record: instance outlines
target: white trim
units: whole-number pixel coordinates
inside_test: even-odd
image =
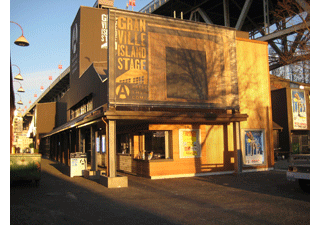
[[[193,177],[204,176],[219,175],[232,174],[236,171],[223,171],[221,172],[216,172],[200,173],[183,174],[164,175],[156,176],[151,176],[151,179],[162,179],[179,178]]]

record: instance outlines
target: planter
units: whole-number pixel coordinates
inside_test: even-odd
[[[100,184],[101,184],[109,188],[119,188],[128,187],[128,177],[124,176],[119,176],[119,175],[115,177],[107,177],[105,173],[104,173],[100,175]]]
[[[41,178],[41,154],[11,154],[10,157],[10,181],[29,180],[33,180],[38,184]]]
[[[100,177],[100,173],[101,171],[99,170],[95,171],[87,170],[83,170],[83,176],[87,179],[93,180],[101,178]]]

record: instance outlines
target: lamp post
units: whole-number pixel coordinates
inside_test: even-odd
[[[13,23],[19,26],[22,32],[22,35],[17,39],[16,40],[14,43],[19,46],[23,46],[24,47],[29,46],[29,43],[26,39],[23,34],[23,30],[21,26],[17,23],[12,21],[9,22],[12,23]]]
[[[25,92],[25,91],[22,87],[21,83],[18,81],[14,81],[12,82],[16,82],[20,84],[20,88],[16,91],[21,92]]]
[[[16,93],[16,96],[17,94],[20,98],[20,99],[17,103],[17,104],[22,105],[23,105],[23,101],[22,103],[20,94]]]
[[[15,108],[15,101],[13,87],[12,73],[11,56],[10,59],[10,153],[12,153],[12,149],[13,133],[12,125]],[[22,34],[14,43],[19,46],[25,46],[23,47],[29,46],[29,42],[26,39],[23,34],[23,30],[21,26],[17,23],[16,22],[10,21],[10,23],[13,23],[19,26],[22,32]],[[22,90],[24,91],[23,88]],[[15,79],[17,79],[16,77]],[[20,72],[20,69],[19,70]],[[21,84],[20,85],[21,87]]]
[[[22,77],[20,68],[16,65],[14,64],[10,65],[13,66],[14,66],[18,68],[19,70],[18,76],[17,74],[14,78],[16,80],[21,80],[22,82],[23,78],[24,77]]]

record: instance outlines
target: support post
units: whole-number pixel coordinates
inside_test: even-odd
[[[241,173],[242,171],[242,157],[241,146],[240,137],[241,139],[240,132],[240,122],[233,122],[234,136],[235,149],[236,149],[234,157],[235,159],[235,172],[237,173]]]
[[[108,137],[109,143],[109,177],[116,177],[116,121],[114,120],[109,120],[108,127],[109,133],[108,131],[109,139]]]
[[[242,26],[244,22],[250,7],[253,0],[246,0],[241,12],[241,13],[238,20],[235,28],[237,29],[235,30],[241,30]]]
[[[224,17],[224,26],[229,27],[230,27],[230,21],[229,6],[229,0],[223,0]]]
[[[95,142],[96,138],[95,137],[95,133],[92,125],[90,128],[90,132],[91,148],[91,169],[92,171],[96,171],[97,169],[97,153],[95,147]]]

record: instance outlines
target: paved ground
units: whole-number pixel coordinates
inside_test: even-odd
[[[228,175],[160,180],[151,180],[141,177],[129,176],[129,187],[120,189],[108,189],[96,182],[80,177],[69,178],[69,167],[63,165],[47,159],[42,159],[42,178],[38,187],[31,183],[13,183],[10,188],[10,214],[11,224],[129,224],[232,224],[310,224],[310,195],[302,192],[297,184],[286,181],[285,172],[281,171],[275,171],[252,173],[247,173],[239,175]]]

